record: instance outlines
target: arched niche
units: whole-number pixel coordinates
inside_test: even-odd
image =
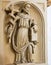
[[[6,6],[6,8],[10,6],[12,4],[14,4],[16,10],[17,9],[24,3],[25,3],[25,2],[30,4],[31,6],[29,12],[32,19],[33,17],[34,21],[34,23],[35,21],[38,27],[38,29],[37,36],[38,44],[36,45],[34,50],[35,50],[34,54],[32,54],[32,58],[33,58],[35,63],[45,63],[45,21],[44,14],[40,7],[35,3],[33,3],[25,1],[19,1],[17,2],[12,2]],[[5,37],[5,43],[4,41],[5,49],[5,60],[7,57],[7,61],[6,64],[11,63],[14,61],[14,57],[15,57],[14,53],[10,47],[9,44],[8,45]],[[9,18],[9,16],[5,15],[4,26],[5,29],[5,24],[8,22]],[[33,36],[34,38],[34,35]]]

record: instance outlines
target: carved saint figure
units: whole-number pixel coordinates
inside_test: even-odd
[[[32,33],[32,29],[33,31],[33,33],[36,34],[37,34],[37,31],[35,26],[34,19],[31,19],[30,14],[29,16],[29,11],[30,5],[28,4],[24,4],[24,6],[21,6],[23,7],[19,9],[19,11],[12,9],[8,9],[10,10],[5,9],[5,12],[13,19],[10,19],[10,23],[8,25],[7,23],[6,29],[8,32],[7,31],[8,35],[9,42],[11,42],[14,50],[15,51],[16,59],[15,57],[16,64],[17,62],[20,63],[32,62],[32,53],[34,53],[34,45],[36,45],[37,41],[38,40],[34,40],[30,39],[32,38],[31,32]],[[10,29],[11,29],[11,33],[8,33]],[[10,26],[9,27],[9,25],[10,25]]]

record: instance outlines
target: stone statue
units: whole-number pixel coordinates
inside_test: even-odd
[[[7,24],[5,28],[6,34],[7,32],[7,37],[9,41],[9,43],[12,43],[12,46],[15,52],[16,57],[15,60],[16,65],[18,63],[26,63],[29,62],[27,63],[34,61],[32,59],[32,55],[34,52],[34,46],[36,45],[37,41],[38,40],[34,40],[30,39],[32,38],[32,33],[31,35],[32,31],[30,30],[33,30],[34,34],[37,34],[37,31],[35,25],[37,24],[34,23],[34,19],[31,19],[30,14],[29,16],[29,12],[30,4],[24,4],[21,9],[21,7],[20,6],[19,10],[15,10],[14,8],[10,9],[12,8],[5,9],[6,14],[10,16],[11,18]]]

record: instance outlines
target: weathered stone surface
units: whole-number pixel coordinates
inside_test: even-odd
[[[34,22],[36,22],[38,26],[38,43],[35,47],[34,50],[34,54],[32,54],[32,58],[34,62],[35,62],[40,65],[42,64],[39,64],[40,63],[44,63],[43,65],[45,65],[45,62],[46,60],[47,62],[47,58],[44,56],[48,56],[44,54],[48,54],[45,52],[45,47],[47,43],[45,44],[46,33],[45,35],[46,31],[45,33],[46,29],[45,31],[46,27],[45,24],[46,26],[46,21],[45,17],[46,19],[45,15],[45,11],[46,3],[41,0],[40,2],[40,0],[36,0],[36,2],[33,0],[30,1],[31,0],[28,0],[28,1],[32,2],[31,5],[31,7],[29,11],[31,18],[35,19],[34,20]],[[0,65],[8,65],[6,64],[10,65],[9,64],[13,65],[15,64],[11,64],[16,60],[14,60],[15,56],[15,53],[11,47],[11,46],[10,42],[9,44],[7,39],[6,41],[5,31],[4,28],[5,30],[5,26],[4,26],[7,21],[8,23],[8,18],[10,17],[5,16],[5,14],[4,9],[7,8],[7,7],[10,2],[14,3],[14,0],[1,0],[0,3]],[[34,65],[34,63],[29,63],[25,64],[17,64],[20,65],[29,65],[27,64],[31,65]],[[16,1],[16,3],[20,1],[20,0],[19,1],[17,0]],[[16,5],[15,9],[18,8]],[[27,1],[27,0],[21,0],[23,1]],[[33,37],[34,39],[34,34]],[[10,41],[9,39],[9,43]]]

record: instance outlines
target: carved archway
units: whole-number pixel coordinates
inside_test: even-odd
[[[34,60],[35,62],[41,63],[41,62],[44,63],[45,62],[45,19],[44,19],[44,14],[43,11],[41,10],[41,8],[39,8],[39,6],[36,3],[27,2],[27,1],[20,1],[20,2],[11,2],[6,8],[8,8],[11,4],[18,5],[18,4],[27,3],[27,4],[30,4],[32,9],[30,9],[30,15],[31,15],[31,17],[33,17],[34,19],[38,19],[34,21],[37,23],[38,27],[39,30],[38,30],[39,32],[38,32],[38,42],[40,43],[37,45],[38,46],[37,49],[35,49],[35,51],[38,51],[38,56],[37,56],[37,52],[35,52],[35,56],[33,56],[36,59]],[[37,50],[42,49],[42,51],[40,50],[40,51]],[[34,12],[34,14],[32,12]],[[38,56],[40,56],[40,58]],[[41,21],[39,22],[39,21]],[[6,23],[6,22],[4,24]],[[40,38],[42,38],[40,39]],[[35,15],[34,15],[35,14]],[[34,17],[35,17],[35,18]],[[37,18],[36,18],[37,17]],[[38,17],[39,17],[39,18]],[[41,36],[40,36],[41,35]],[[40,53],[39,52],[40,52]]]

